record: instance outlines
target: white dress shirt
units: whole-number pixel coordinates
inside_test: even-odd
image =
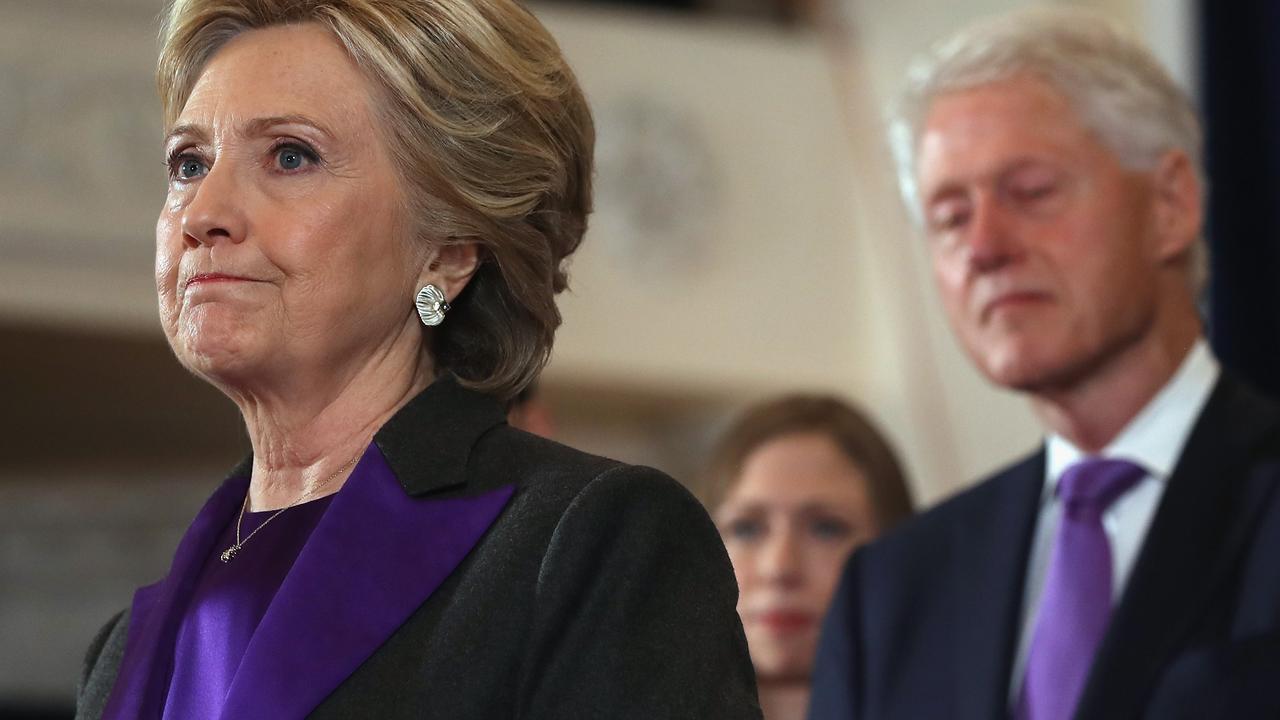
[[[1199,339],[1171,379],[1108,446],[1094,457],[1129,460],[1144,468],[1148,474],[1104,511],[1102,521],[1111,547],[1113,600],[1118,601],[1123,591],[1167,483],[1189,435],[1220,374],[1220,368],[1204,340]],[[1061,436],[1052,433],[1046,440],[1046,470],[1041,504],[1028,563],[1022,610],[1022,623],[1010,687],[1010,708],[1016,704],[1024,677],[1037,614],[1061,512],[1061,504],[1055,493],[1058,481],[1066,468],[1088,456]]]

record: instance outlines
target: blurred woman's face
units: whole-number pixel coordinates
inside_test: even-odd
[[[747,456],[740,475],[715,517],[736,573],[740,593],[738,606],[755,668],[762,681],[805,681],[811,673],[821,622],[832,597],[844,563],[853,549],[876,534],[877,528],[865,478],[826,434],[808,432],[781,436],[764,443]]]
[[[320,26],[304,24],[249,31],[234,38],[214,55],[203,71],[165,144],[169,173],[167,197],[157,223],[156,278],[163,329],[181,362],[222,386],[283,388],[315,369],[339,373],[373,355],[406,332],[418,332],[411,304],[421,263],[403,227],[403,200],[393,163],[377,125],[370,85],[336,39]]]

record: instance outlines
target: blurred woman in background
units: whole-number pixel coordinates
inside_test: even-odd
[[[863,414],[834,397],[797,395],[779,398],[750,408],[735,422],[714,448],[704,479],[705,494],[726,545],[739,583],[739,612],[744,625],[766,720],[803,719],[809,698],[809,680],[822,621],[849,553],[912,514],[912,503],[901,466],[884,437]]]

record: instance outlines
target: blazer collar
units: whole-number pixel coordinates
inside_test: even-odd
[[[472,450],[481,436],[491,429],[505,423],[505,409],[492,397],[464,387],[454,375],[446,373],[397,412],[375,435],[374,442],[393,469],[405,492],[414,497],[463,484],[466,478],[465,472]]]
[[[1214,597],[1221,593],[1250,538],[1260,510],[1278,482],[1275,463],[1257,464],[1259,447],[1269,438],[1274,438],[1280,416],[1275,407],[1224,375],[1218,382],[1175,467],[1129,581],[1095,661],[1077,712],[1077,717],[1136,717],[1170,656],[1192,631]]]
[[[125,649],[114,686],[103,714],[104,720],[158,718],[162,713],[167,690],[175,640],[185,611],[206,560],[215,551],[214,544],[222,530],[241,506],[249,481],[247,476],[229,478],[207,501],[180,542],[167,576],[157,583],[137,589],[131,606]]]
[[[985,515],[979,520],[968,514],[955,523],[953,534],[958,560],[950,570],[949,581],[955,600],[952,622],[956,640],[951,646],[956,719],[983,720],[1007,715],[1008,681],[1018,634],[1026,568],[1043,485],[1045,458],[1044,449],[998,475],[984,491],[996,494],[994,500],[985,504]]]
[[[461,485],[465,482],[465,470],[473,447],[483,434],[506,421],[506,413],[501,404],[492,397],[463,386],[455,375],[446,372],[398,411],[374,436],[374,442],[393,469],[406,493],[416,496]],[[252,469],[252,454],[232,470],[231,476],[249,477]]]
[[[222,718],[304,717],[361,664],[444,582],[485,534],[514,494],[514,481],[448,497],[429,497],[429,492],[466,485],[466,467],[474,445],[485,432],[505,421],[500,404],[485,395],[464,388],[451,376],[443,376],[402,408],[377,434],[306,543],[255,632],[229,690]],[[241,506],[252,465],[251,457],[242,462],[205,505],[180,544],[168,577],[135,593],[123,663],[104,718],[159,717],[163,707],[176,636],[205,562],[215,550],[212,543]]]
[[[457,568],[497,518],[514,493],[513,483],[471,496],[414,498],[406,494],[400,480],[377,446],[372,444],[313,532],[255,631],[230,687],[221,718],[241,720],[305,717],[372,655]],[[446,457],[457,457],[456,447]]]

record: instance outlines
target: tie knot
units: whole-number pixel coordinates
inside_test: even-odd
[[[1147,474],[1145,469],[1131,461],[1112,459],[1091,459],[1075,463],[1065,470],[1057,486],[1058,497],[1071,509],[1088,510],[1101,514],[1109,505]]]

